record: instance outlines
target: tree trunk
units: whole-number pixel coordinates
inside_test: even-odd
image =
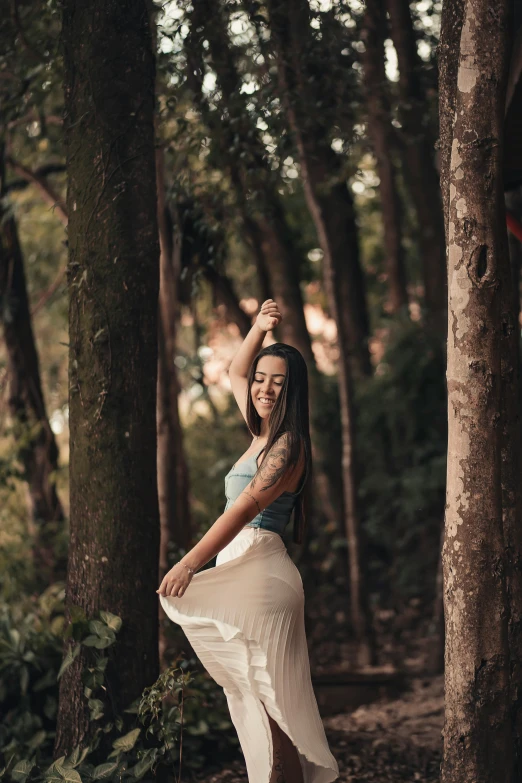
[[[438,60],[439,82],[443,87],[439,92],[439,132],[440,180],[446,243],[446,261],[449,254],[449,226],[450,166],[456,105],[460,42],[464,15],[464,0],[455,0],[451,3],[447,3],[441,18],[441,34],[438,49]]]
[[[161,527],[160,573],[167,571],[167,550],[169,539],[186,550],[190,549],[192,538],[188,470],[183,447],[183,433],[179,416],[178,402],[180,390],[174,359],[176,355],[177,342],[176,333],[179,320],[178,284],[180,264],[175,264],[172,223],[165,198],[164,161],[163,149],[156,149],[156,168],[158,203],[158,218],[160,245],[160,280],[158,336],[159,340],[158,395],[157,401],[158,435],[158,492]]]
[[[511,734],[508,623],[506,575],[509,587],[509,566],[506,562],[503,523],[503,469],[505,406],[501,360],[504,301],[512,286],[508,265],[502,178],[503,119],[508,63],[508,1],[498,4],[494,16],[487,0],[465,0],[460,42],[454,53],[459,66],[444,67],[441,83],[441,112],[454,102],[455,112],[452,133],[444,136],[449,172],[443,183],[446,189],[449,263],[448,365],[447,369],[449,424],[447,499],[443,554],[446,639],[446,710],[442,783],[486,783],[511,781],[513,752]],[[443,6],[443,36],[448,30],[447,14],[452,14],[451,3]]]
[[[508,233],[509,252],[513,281],[513,288],[516,301],[515,309],[516,313],[516,322],[519,322],[520,318],[521,305],[520,300],[520,281],[522,266],[522,241],[510,231]],[[506,193],[505,198],[506,207],[517,219],[519,223],[522,221],[522,188],[519,187]]]
[[[399,73],[400,116],[405,178],[410,192],[417,218],[419,237],[419,251],[422,263],[426,310],[434,327],[444,331],[447,302],[445,264],[444,226],[438,174],[435,165],[432,133],[425,122],[426,112],[426,101],[420,77],[422,62],[418,54],[410,9],[409,0],[387,0],[392,40],[397,54]]]
[[[388,286],[388,308],[391,313],[395,313],[408,306],[404,255],[402,245],[402,228],[401,205],[397,188],[393,160],[393,137],[385,67],[385,54],[384,43],[386,36],[386,20],[385,11],[380,0],[367,0],[362,35],[365,46],[362,61],[364,75],[363,79],[368,126],[368,133],[375,155],[377,173],[379,177],[379,189],[384,231],[385,266]]]
[[[214,266],[206,264],[204,268],[204,273],[212,288],[214,296],[215,303],[224,305],[226,313],[227,322],[236,324],[243,339],[248,333],[252,325],[252,318],[241,307],[231,280],[227,275],[219,273]]]
[[[519,240],[509,235],[509,264],[503,264],[502,295],[502,351],[501,355],[502,377],[502,496],[507,585],[509,608],[509,623],[508,627],[510,655],[511,709],[514,750],[513,782],[522,780],[522,515],[520,481],[521,460],[520,443],[521,434],[520,413],[521,395],[520,380],[520,295],[519,290],[521,247]],[[520,193],[505,194],[511,206],[520,216]]]
[[[445,634],[444,627],[444,587],[442,553],[442,547],[444,539],[444,526],[441,526],[441,543],[437,568],[435,584],[435,598],[433,604],[433,618],[432,623],[434,631],[432,644],[430,646],[426,664],[426,668],[430,674],[435,675],[444,673]]]
[[[53,542],[54,538],[65,517],[57,493],[54,475],[58,467],[58,449],[46,412],[41,382],[38,356],[31,321],[23,258],[14,217],[0,208],[0,286],[1,314],[7,352],[9,388],[8,405],[15,427],[15,434],[23,445],[20,450],[31,503],[31,514],[35,535],[33,554],[37,576],[46,584],[57,579],[63,579],[65,574],[65,563],[56,563]],[[3,160],[1,182],[3,194]]]
[[[341,295],[342,308],[339,312],[338,329],[345,332],[343,339],[344,348],[354,359],[359,371],[365,375],[371,374],[371,365],[368,346],[369,326],[364,275],[360,264],[358,238],[353,200],[343,173],[340,159],[331,148],[328,131],[317,117],[317,101],[322,88],[316,74],[306,73],[307,52],[316,44],[311,37],[310,12],[307,0],[287,0],[280,2],[270,1],[266,3],[269,10],[272,40],[277,62],[281,98],[296,143],[307,205],[316,229],[323,256],[323,262],[326,276],[335,268],[338,290]]]
[[[326,184],[338,169],[337,158],[324,139],[311,129],[304,75],[300,70],[305,50],[310,49],[308,4],[299,0],[289,0],[285,3],[269,3],[271,27],[277,58],[284,103],[299,151],[305,192],[309,210],[314,220],[323,252],[324,283],[330,310],[337,324],[339,355],[338,374],[342,436],[342,469],[344,512],[344,527],[348,545],[351,618],[358,646],[360,664],[376,662],[371,617],[367,604],[363,564],[362,540],[357,503],[354,456],[352,353],[356,354],[361,369],[369,373],[370,366],[367,342],[368,329],[362,272],[358,258],[357,236],[352,199],[345,183],[340,181],[333,185]]]
[[[157,587],[159,540],[156,459],[157,321],[159,282],[159,259],[153,126],[154,68],[146,0],[125,4],[111,0],[87,0],[82,4],[64,0],[62,37],[64,50],[65,124],[68,175],[70,324],[70,463],[71,531],[66,592],[67,620],[73,607],[81,607],[88,619],[105,609],[123,618],[117,645],[118,662],[107,667],[113,712],[120,713],[156,678],[158,670]],[[55,752],[58,756],[88,742],[88,711],[80,677],[86,661],[84,649],[61,678]]]
[[[263,288],[269,290],[280,306],[283,317],[280,330],[282,340],[299,350],[309,365],[315,364],[310,338],[305,322],[297,258],[293,249],[289,230],[274,180],[266,159],[266,152],[247,108],[245,97],[240,91],[241,81],[229,42],[224,15],[219,5],[211,0],[200,0],[191,14],[191,35],[187,40],[190,80],[205,121],[214,133],[214,141],[219,144],[221,154],[226,163],[237,198],[249,244],[257,260],[258,268],[266,269],[266,282]],[[218,112],[210,110],[203,95],[202,86],[203,39],[207,39],[212,66],[215,70],[226,110],[218,117]],[[254,190],[257,195],[254,200],[251,195]],[[240,154],[245,158],[240,165]]]
[[[299,262],[292,244],[291,234],[272,173],[266,159],[266,151],[248,111],[244,97],[240,92],[241,82],[229,41],[223,15],[215,3],[205,0],[194,7],[191,20],[191,31],[187,39],[188,75],[205,122],[212,131],[214,143],[218,145],[229,172],[248,241],[260,272],[261,290],[277,300],[283,316],[278,332],[281,340],[295,347],[302,353],[310,372],[310,393],[313,409],[315,401],[320,400],[320,380],[304,315],[303,300],[300,285]],[[210,54],[224,101],[223,115],[229,118],[228,123],[209,108],[202,91],[203,39],[208,39]],[[336,525],[338,518],[335,508],[338,492],[322,466],[321,456],[315,445],[316,467],[316,488],[321,508],[328,521]],[[239,166],[240,154],[245,156],[243,164]],[[252,192],[257,194],[254,200]]]

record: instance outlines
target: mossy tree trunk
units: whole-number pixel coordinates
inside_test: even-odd
[[[81,4],[67,0],[63,4],[65,123],[68,180],[70,325],[70,462],[71,532],[66,594],[67,616],[78,605],[89,619],[106,609],[124,620],[115,651],[117,661],[107,669],[113,711],[122,711],[156,678],[158,670],[158,625],[157,588],[159,545],[156,456],[157,321],[159,278],[159,262],[153,118],[154,102],[154,66],[146,1],[88,0]],[[61,678],[55,752],[58,756],[88,742],[88,711],[81,680],[85,660],[82,652]]]
[[[507,247],[502,176],[503,122],[509,48],[508,0],[498,3],[493,14],[488,0],[465,0],[460,5],[443,5],[442,33],[441,108],[442,173],[448,245],[448,416],[449,430],[446,515],[443,556],[446,645],[445,662],[446,708],[442,783],[488,783],[514,780],[510,672],[510,604],[508,599],[511,565],[504,546],[508,543],[505,484],[512,482],[505,470],[505,452],[511,448],[504,435],[509,416],[515,416],[509,401],[516,386],[516,376],[506,372],[513,359],[513,339],[506,339],[506,302],[513,294]]]

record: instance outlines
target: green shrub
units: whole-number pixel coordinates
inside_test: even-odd
[[[79,608],[72,611],[71,645],[63,661],[63,585],[53,585],[40,596],[27,598],[0,608],[0,694],[4,718],[0,729],[0,777],[15,783],[47,783],[92,781],[155,780],[157,766],[163,766],[171,773],[180,768],[184,771],[195,772],[214,758],[222,760],[237,754],[238,742],[233,732],[223,691],[202,671],[191,672],[188,668],[197,664],[196,660],[175,660],[141,696],[124,711],[127,715],[110,716],[106,699],[105,674],[111,649],[116,643],[122,620],[118,617],[102,610],[97,618],[88,620]],[[90,710],[90,723],[87,747],[74,749],[69,755],[52,761],[58,703],[58,680],[77,656],[82,646],[87,649],[87,664],[82,675],[85,696]],[[135,724],[128,729],[133,714]]]
[[[399,600],[414,596],[433,596],[443,520],[446,472],[447,423],[444,355],[440,344],[417,324],[400,329],[391,341],[374,377],[358,386],[356,423],[358,470],[358,490],[363,525],[370,547],[370,571],[372,590]]]

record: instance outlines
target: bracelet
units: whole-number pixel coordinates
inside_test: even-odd
[[[191,575],[195,573],[195,569],[192,568],[184,563],[179,563],[183,566],[188,569],[188,570],[191,574]]]

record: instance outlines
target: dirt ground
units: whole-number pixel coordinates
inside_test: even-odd
[[[411,681],[411,689],[394,701],[381,701],[359,707],[353,712],[324,718],[324,724],[331,750],[338,762],[340,771],[339,783],[436,783],[439,779],[439,770],[442,746],[441,732],[443,725],[443,677],[431,678],[419,678]],[[227,769],[204,779],[203,783],[247,783],[247,778],[243,763],[237,762]]]

